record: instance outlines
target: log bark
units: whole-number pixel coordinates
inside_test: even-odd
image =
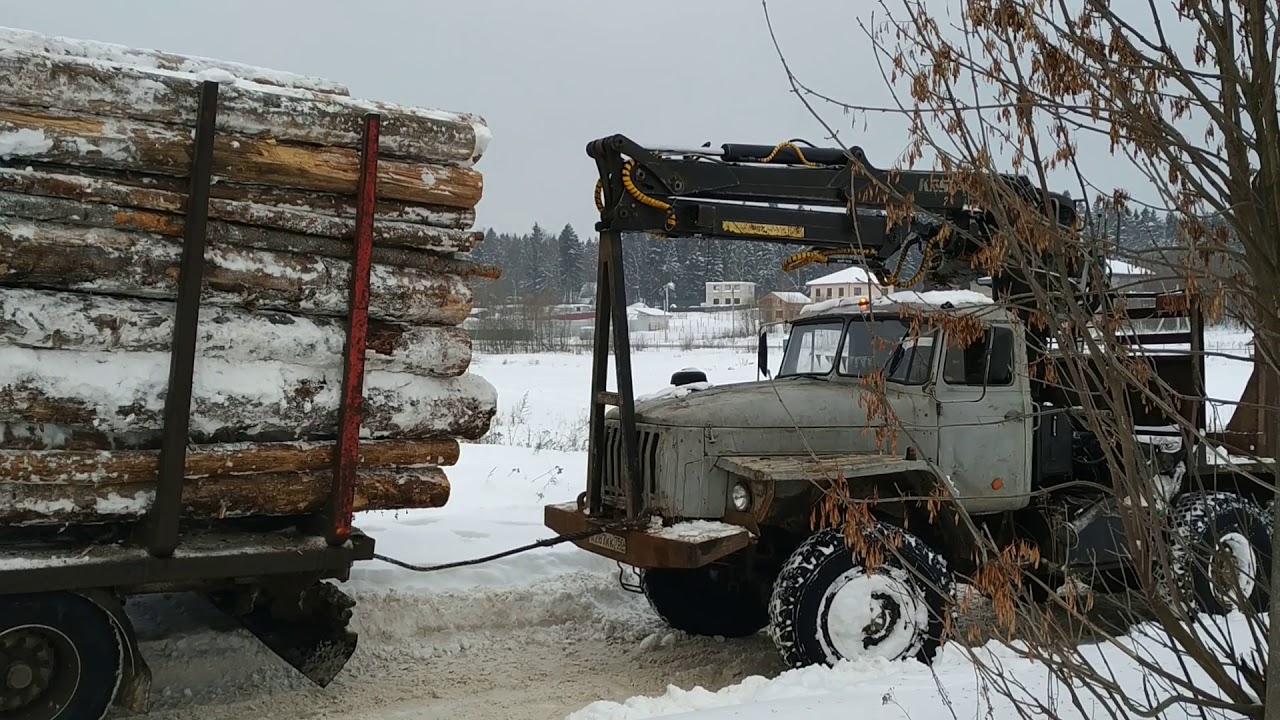
[[[168,353],[171,346],[176,305],[170,302],[18,288],[0,288],[0,343],[37,350]],[[342,319],[320,316],[303,316],[271,311],[251,312],[240,308],[208,306],[201,308],[197,332],[196,356],[238,362],[272,361],[335,371],[342,369],[347,326]],[[455,377],[465,373],[472,359],[472,344],[468,332],[456,327],[418,326],[373,322],[369,327],[365,367],[372,370],[438,377]]]
[[[64,208],[69,206],[87,213],[154,211],[159,214],[186,216],[186,191],[118,182],[105,178],[0,168],[0,187],[12,209],[5,213],[23,217],[66,216]],[[329,215],[316,210],[276,206],[258,202],[214,198],[209,203],[209,219],[294,234],[346,239],[354,234],[354,217],[338,217],[332,208]],[[374,243],[376,247],[395,247],[448,252],[470,252],[480,240],[477,232],[467,230],[475,212],[460,210],[454,213],[432,211],[423,214],[423,221],[404,222],[375,216]],[[300,197],[284,199],[287,206],[309,198],[304,193]],[[14,198],[25,198],[21,205]]]
[[[243,137],[358,149],[366,112],[381,113],[380,153],[416,162],[469,164],[483,153],[485,126],[478,117],[388,104],[301,90],[283,92],[254,82],[220,82],[217,123],[218,132]],[[0,49],[0,75],[7,79],[0,86],[0,105],[31,108],[54,108],[69,112],[184,127],[195,127],[201,81],[197,76],[153,72],[138,67],[116,66],[11,49]]]
[[[149,232],[173,238],[184,238],[185,217],[181,215],[128,208],[116,205],[37,196],[0,190],[0,216],[108,229]],[[206,229],[206,241],[216,245],[232,245],[250,248],[347,259],[352,255],[351,234],[325,237],[289,232],[248,224],[210,220]],[[415,232],[416,249],[373,247],[373,261],[380,264],[433,269],[452,267],[469,276],[481,276],[494,273],[494,268],[442,257],[434,253],[469,252],[483,237],[482,233],[421,226],[409,226],[426,232]]]
[[[0,482],[109,485],[154,482],[158,476],[159,450],[101,452],[0,450]],[[230,444],[195,446],[188,449],[184,476],[190,479],[214,476],[299,472],[313,473],[333,469],[335,443],[296,442],[292,443]],[[363,469],[388,467],[452,466],[459,457],[459,446],[456,440],[381,440],[362,443],[360,447],[360,462]]]
[[[160,235],[0,219],[0,284],[100,293],[169,300],[175,296],[182,246]],[[215,245],[206,249],[203,303],[221,306],[241,306],[345,317],[349,303],[350,263],[342,260]],[[471,307],[472,289],[462,277],[378,264],[372,267],[369,317],[380,321],[456,325],[466,319]]]
[[[154,481],[104,484],[90,482],[65,484],[0,482],[0,524],[11,526],[120,523],[141,520],[154,502]],[[257,516],[303,516],[323,509],[332,488],[331,471],[213,476],[185,482],[182,495],[182,518],[189,520],[213,520]],[[358,472],[355,511],[432,508],[445,506],[451,493],[447,476],[439,467],[403,469],[365,469]]]
[[[4,159],[184,177],[189,173],[193,143],[190,130],[120,119],[74,115],[52,110],[22,110],[0,107],[0,140],[6,148]],[[354,149],[298,145],[221,134],[214,138],[213,172],[217,181],[355,194],[359,172],[358,152]],[[482,175],[470,169],[446,165],[426,165],[388,159],[379,163],[378,195],[395,200],[473,209],[482,195]]]
[[[217,70],[229,72],[240,78],[265,85],[313,91],[338,95],[349,95],[348,88],[336,81],[204,57],[165,52],[96,41],[64,38],[15,28],[0,28],[0,47],[36,52],[58,57],[73,58],[167,71],[197,74]]]
[[[103,353],[38,350],[0,346],[0,422],[50,424],[90,430],[121,438],[114,447],[158,447],[170,359],[165,353]],[[332,439],[336,434],[342,372],[275,362],[253,363],[198,357],[195,366],[190,417],[190,440],[194,443],[311,440]],[[497,407],[494,387],[479,376],[469,374],[451,378],[431,378],[370,370],[366,375],[362,431],[366,437],[408,439],[456,438],[475,439],[487,432]]]

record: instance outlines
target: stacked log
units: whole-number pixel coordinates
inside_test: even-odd
[[[342,384],[363,116],[372,110],[382,115],[361,447],[356,506],[360,510],[436,507],[446,503],[450,485],[443,469],[457,461],[460,442],[485,435],[497,406],[494,388],[469,370],[472,344],[459,326],[471,310],[473,282],[499,277],[499,270],[468,259],[483,235],[471,229],[484,184],[474,165],[485,151],[490,133],[477,116],[357,99],[336,82],[215,60],[0,30],[0,249],[0,525],[130,522],[145,515],[154,499],[186,219],[187,196],[200,85],[213,79],[220,87],[183,499],[185,518],[204,520],[258,515],[299,516],[323,509],[331,487]]]

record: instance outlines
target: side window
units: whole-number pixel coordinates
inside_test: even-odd
[[[944,381],[950,385],[980,386],[984,385],[1007,386],[1013,383],[1013,331],[1006,327],[995,327],[965,347],[947,345],[943,371]],[[987,363],[988,351],[990,349],[990,368],[984,381],[983,373]]]
[[[889,363],[887,375],[887,381],[909,385],[921,385],[929,380],[934,348],[934,336],[926,336],[917,338],[904,338],[897,347]]]

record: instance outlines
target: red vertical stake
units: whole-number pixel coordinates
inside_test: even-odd
[[[374,112],[365,116],[357,194],[357,209],[350,286],[349,322],[344,355],[344,371],[335,462],[334,482],[330,511],[332,519],[328,539],[331,545],[343,544],[351,535],[359,458],[359,443],[364,401],[363,388],[367,341],[373,226],[376,203],[380,116]]]

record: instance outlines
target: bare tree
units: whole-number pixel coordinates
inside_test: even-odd
[[[963,193],[982,211],[975,226],[943,225],[931,237],[927,251],[964,241],[981,244],[973,273],[993,276],[997,300],[1021,316],[1038,351],[1026,369],[1042,398],[1053,397],[1079,432],[1095,439],[1091,471],[1053,488],[1034,488],[1034,503],[1056,503],[1050,519],[1073,522],[1072,493],[1120,517],[1130,571],[1116,578],[1101,570],[1071,578],[1053,554],[965,518],[981,541],[968,582],[992,599],[1005,639],[1017,634],[1019,651],[1045,663],[1063,688],[1064,698],[1087,716],[1153,717],[1175,707],[1191,712],[1280,718],[1280,663],[1265,663],[1280,642],[1267,623],[1269,583],[1280,583],[1280,546],[1253,547],[1252,561],[1233,551],[1226,532],[1273,544],[1272,519],[1256,509],[1274,496],[1274,439],[1280,437],[1279,382],[1262,382],[1249,410],[1267,418],[1254,438],[1229,442],[1206,423],[1205,402],[1210,399],[1203,380],[1205,359],[1215,355],[1192,335],[1180,350],[1140,348],[1138,318],[1162,312],[1241,323],[1253,333],[1255,377],[1273,379],[1280,354],[1280,11],[1273,0],[955,0],[881,0],[863,27],[898,103],[876,108],[840,101],[838,92],[811,88],[786,67],[793,90],[820,120],[830,112],[894,115],[910,128],[911,144],[900,165],[935,167],[948,192]],[[1090,204],[1118,211],[1140,204],[1177,213],[1180,243],[1135,260],[1181,286],[1144,311],[1109,282],[1106,262],[1121,255],[1104,230],[1084,222],[1064,226],[1050,194],[1067,187]],[[1057,700],[1031,695],[980,650],[972,654],[988,685],[1029,715],[1057,715]],[[819,521],[856,526],[868,517],[866,500],[838,484]],[[1119,650],[1144,676],[1144,687],[1124,686],[1099,654],[1079,645],[1085,636]],[[871,200],[890,204],[903,223],[922,219],[919,208],[885,184]],[[917,335],[945,325],[964,344],[980,330],[960,331],[956,317],[938,313],[915,317]],[[869,413],[892,426],[879,379],[868,379]],[[1146,180],[1133,188],[1114,188],[1112,170],[1119,162],[1138,169]],[[1176,429],[1176,436],[1156,438],[1141,429],[1154,417]],[[1109,593],[1054,594],[1060,584],[1083,584]],[[928,499],[930,513],[961,512],[940,496]],[[1147,622],[1141,642],[1120,638],[1138,619]],[[1099,144],[1111,154],[1086,157],[1080,147]],[[1204,610],[1235,610],[1230,623]],[[1004,179],[1011,170],[1029,179],[1022,185]],[[1224,567],[1235,567],[1226,584],[1215,582]],[[891,444],[905,431],[898,427],[882,439]]]

